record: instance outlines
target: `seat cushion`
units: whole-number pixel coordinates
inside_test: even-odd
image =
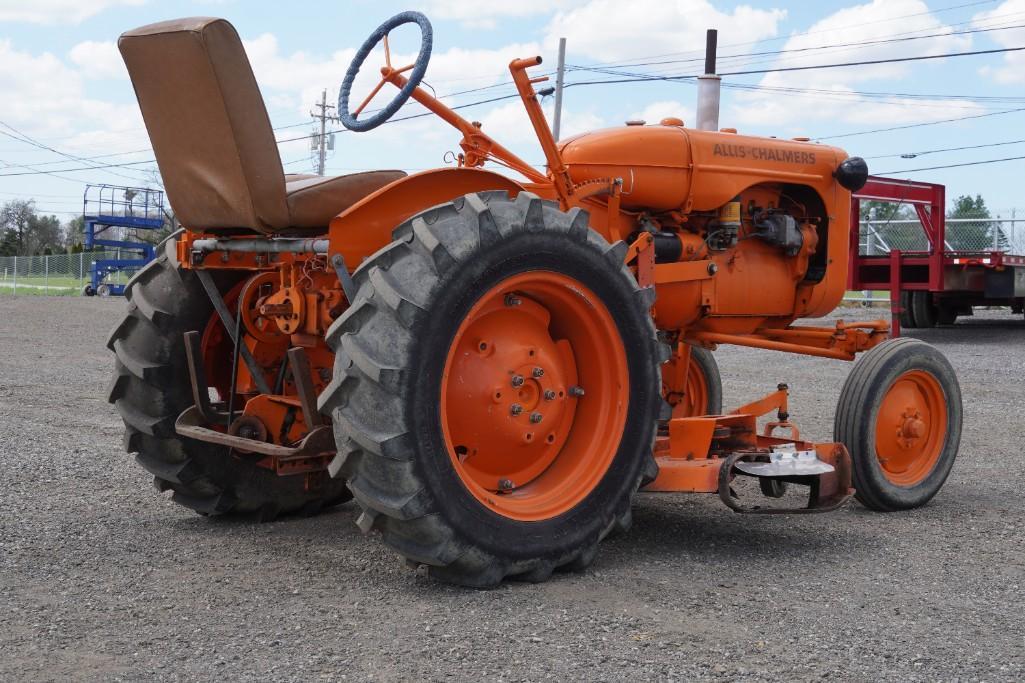
[[[198,17],[151,24],[123,34],[118,43],[134,86],[170,204],[182,224],[192,229],[247,228],[261,232],[271,232],[288,227],[283,173],[277,145],[263,101],[240,38],[232,25],[221,19]]]
[[[326,228],[333,217],[366,196],[386,185],[405,176],[405,172],[394,170],[382,170],[365,172],[333,177],[312,176],[286,180],[286,194],[291,228]]]

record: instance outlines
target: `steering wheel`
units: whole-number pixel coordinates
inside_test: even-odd
[[[341,123],[349,130],[357,132],[368,131],[384,123],[407,101],[424,77],[431,54],[433,33],[431,24],[423,13],[412,11],[406,11],[398,14],[386,21],[373,32],[357,51],[347,71],[339,92],[338,111]],[[354,81],[368,55],[383,40],[386,65],[381,69],[382,79],[354,112],[349,110],[349,99]],[[389,31],[408,23],[416,23],[421,29],[421,47],[415,62],[398,69],[392,67],[388,39]],[[407,82],[391,102],[369,118],[359,120],[359,115],[392,76],[412,70]]]

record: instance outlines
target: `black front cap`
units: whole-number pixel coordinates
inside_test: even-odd
[[[868,166],[864,159],[857,157],[849,157],[840,164],[833,175],[842,187],[852,192],[856,192],[863,188],[867,181],[868,175]]]

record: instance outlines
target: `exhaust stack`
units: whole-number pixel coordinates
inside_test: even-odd
[[[716,75],[717,29],[708,29],[706,35],[705,74],[698,77],[697,122],[697,128],[701,130],[717,131],[719,127],[720,87],[720,77]]]

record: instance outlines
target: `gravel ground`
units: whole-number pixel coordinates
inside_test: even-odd
[[[86,679],[405,680],[415,679],[574,680],[668,679],[793,680],[1022,680],[1025,676],[1025,573],[1021,407],[1025,406],[1025,322],[1008,314],[987,313],[951,329],[915,332],[944,350],[958,371],[965,399],[965,427],[960,457],[944,490],[924,509],[900,514],[872,514],[854,503],[828,515],[769,517],[735,515],[712,496],[642,494],[632,533],[606,542],[591,570],[538,585],[510,583],[490,592],[442,586],[405,568],[377,539],[358,534],[352,503],[318,517],[265,524],[201,518],[157,495],[144,471],[120,450],[121,423],[104,396],[112,361],[103,344],[124,303],[117,300],[1,297],[0,309],[0,443],[4,470],[0,494],[0,680]],[[848,364],[727,347],[719,352],[727,404],[737,404],[789,381],[795,418],[809,438],[830,439],[834,407]],[[864,312],[847,310],[844,318],[864,317]]]

